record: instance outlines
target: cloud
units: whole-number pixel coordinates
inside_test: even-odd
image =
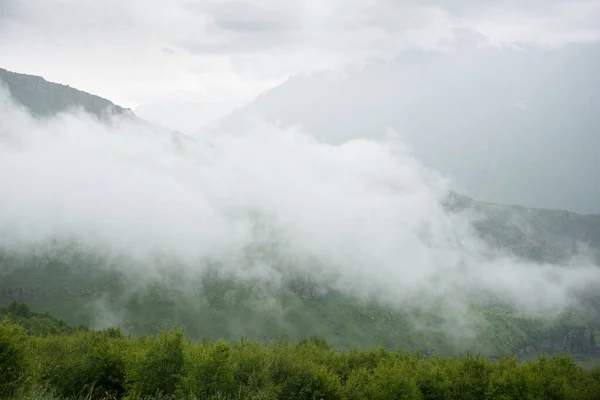
[[[495,256],[469,229],[469,217],[446,213],[440,202],[447,193],[447,180],[421,164],[402,143],[392,136],[382,141],[356,140],[339,145],[327,145],[300,131],[279,128],[261,121],[249,122],[214,137],[207,135],[181,149],[168,138],[130,121],[117,119],[106,125],[80,113],[66,113],[54,118],[39,120],[14,107],[3,96],[0,111],[0,185],[6,195],[0,197],[0,235],[4,246],[28,251],[52,238],[72,239],[108,254],[124,255],[133,261],[123,265],[141,281],[154,275],[153,256],[160,255],[193,275],[204,271],[212,260],[226,273],[243,280],[252,279],[275,283],[283,276],[300,272],[321,284],[359,298],[374,298],[390,304],[426,307],[443,300],[455,307],[467,308],[469,296],[491,293],[516,303],[523,310],[536,311],[573,304],[572,291],[600,285],[596,266],[577,260],[565,266],[529,264],[501,254]],[[254,257],[247,256],[250,249],[257,252]]]
[[[0,52],[3,56],[4,68],[43,75],[47,78],[97,93],[132,109],[140,103],[175,98],[177,92],[186,90],[194,94],[195,100],[224,101],[256,94],[301,71],[325,69],[340,69],[373,57],[388,59],[407,49],[451,50],[472,40],[477,45],[519,45],[552,46],[575,42],[597,41],[599,37],[600,1],[510,1],[488,2],[397,1],[337,0],[325,2],[314,0],[267,1],[263,0],[233,1],[196,0],[175,0],[171,2],[130,0],[97,2],[33,0],[3,0],[0,30]],[[465,40],[465,32],[473,33]]]
[[[288,31],[298,29],[301,25],[302,16],[298,13],[302,11],[299,2],[293,1],[283,3],[279,1],[269,1],[253,2],[234,0],[221,1],[189,2],[184,5],[188,8],[193,11],[210,16],[216,28],[228,31],[244,33],[269,32],[273,34],[279,34]]]
[[[16,9],[18,5],[18,0],[0,0],[0,21],[4,20],[8,20],[14,17],[16,13]]]

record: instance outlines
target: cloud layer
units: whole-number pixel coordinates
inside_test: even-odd
[[[463,45],[520,45],[553,46],[569,43],[597,41],[599,37],[600,2],[596,0],[581,1],[499,1],[495,2],[459,1],[342,1],[290,0],[285,2],[270,0],[177,0],[168,2],[131,0],[97,2],[30,0],[3,0],[0,9],[0,52],[3,56],[4,68],[42,75],[51,80],[64,82],[107,97],[127,107],[164,98],[224,101],[253,95],[300,71],[344,67],[371,57],[388,58],[403,50],[415,48],[449,51]]]
[[[564,266],[528,264],[489,250],[470,231],[468,217],[447,214],[439,203],[446,193],[447,182],[436,173],[422,166],[394,136],[382,141],[355,140],[339,145],[325,144],[300,131],[283,130],[259,121],[242,129],[179,147],[168,137],[124,119],[102,124],[83,114],[69,113],[47,120],[34,120],[3,96],[0,109],[0,186],[5,194],[0,199],[0,233],[4,247],[28,249],[51,238],[74,239],[101,250],[136,258],[146,277],[152,274],[151,256],[165,255],[191,273],[199,273],[210,261],[217,262],[223,272],[242,278],[276,282],[282,276],[299,272],[333,288],[363,298],[373,297],[395,305],[408,304],[427,306],[441,300],[456,310],[467,305],[467,297],[485,292],[513,301],[524,310],[535,311],[572,304],[572,291],[600,285],[597,267],[580,260]]]

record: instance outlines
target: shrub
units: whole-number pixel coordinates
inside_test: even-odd
[[[24,378],[27,372],[27,367],[25,349],[27,339],[25,330],[20,326],[3,319],[0,322],[0,396],[9,395],[17,388],[17,382]]]
[[[337,399],[342,397],[343,391],[342,386],[338,377],[333,371],[329,370],[326,366],[317,364],[304,354],[301,346],[295,348],[291,346],[283,345],[278,345],[273,348],[274,353],[273,362],[270,369],[270,377],[277,386],[279,391],[279,399],[321,399],[325,400],[330,399]]]
[[[128,393],[133,396],[140,396],[173,395],[181,379],[184,365],[184,355],[186,351],[187,345],[182,328],[177,327],[168,332],[162,330],[157,337],[144,344],[148,347],[131,355],[128,361],[127,374],[127,381]],[[145,343],[142,341],[137,341],[138,346]]]
[[[486,358],[482,356],[476,356],[467,354],[459,358],[453,359],[450,364],[449,372],[451,384],[450,391],[453,399],[462,400],[482,400],[486,398],[486,393],[488,385],[489,376],[492,371],[492,366],[490,361]]]
[[[36,375],[38,380],[48,385],[60,395],[66,397],[82,395],[90,395],[95,398],[107,392],[116,395],[124,395],[125,371],[125,355],[127,343],[124,339],[113,339],[105,332],[95,332],[79,332],[69,337],[57,336],[38,339],[35,346],[37,355],[36,362],[38,368]]]
[[[201,344],[197,344],[190,349],[186,358],[185,374],[178,389],[178,397],[195,398],[210,398],[217,395],[232,395],[235,391],[235,381],[231,358],[232,348],[230,344],[222,340],[212,342],[206,342]]]
[[[376,400],[392,399],[413,400],[419,400],[423,398],[415,382],[412,378],[410,372],[405,369],[406,365],[396,360],[384,360],[371,372],[363,367],[359,368],[351,373],[346,383],[346,395],[348,399],[364,399],[366,398]]]

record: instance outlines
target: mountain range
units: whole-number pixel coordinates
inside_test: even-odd
[[[108,261],[99,254],[91,254],[68,245],[58,245],[55,251],[44,254],[17,254],[5,249],[0,253],[0,306],[15,300],[27,302],[37,311],[49,311],[70,322],[96,325],[121,324],[128,332],[139,333],[154,331],[159,326],[182,323],[191,337],[228,338],[247,336],[268,340],[282,336],[298,338],[313,334],[321,335],[340,348],[381,344],[387,347],[425,348],[446,355],[469,349],[492,355],[511,353],[525,356],[536,351],[567,351],[593,358],[599,350],[596,345],[600,324],[600,302],[595,293],[587,298],[586,312],[571,310],[549,319],[543,315],[523,315],[503,306],[473,303],[469,312],[485,322],[473,338],[457,338],[442,329],[446,317],[435,312],[396,308],[358,300],[341,293],[321,291],[318,285],[297,277],[290,277],[283,290],[257,284],[253,285],[209,274],[194,281],[178,275],[176,267],[166,269],[163,277],[154,284],[141,288],[119,269],[105,268]],[[471,227],[494,248],[508,250],[517,258],[542,264],[565,262],[585,247],[596,264],[600,265],[600,215],[483,202],[452,192],[443,204],[450,213],[469,211],[477,215]],[[378,113],[371,113],[379,99],[368,96],[395,96],[399,87],[391,86],[385,91],[383,81],[374,85],[359,104],[340,103],[330,95],[335,91],[356,91],[355,81],[364,84],[364,79],[331,81],[324,75],[293,78],[279,88],[265,94],[247,107],[293,122],[307,122],[307,128],[323,133],[327,127],[341,136],[324,138],[339,144],[343,135],[358,135],[363,126],[354,124],[346,116],[364,113],[376,121]],[[0,69],[0,80],[4,82],[15,100],[38,116],[51,116],[76,106],[102,119],[108,114],[136,118],[134,113],[107,100],[66,86],[48,82],[41,77],[19,74]],[[540,74],[537,85],[523,92],[522,103],[537,110],[516,124],[520,127],[536,128],[543,114],[556,107],[555,112],[566,112],[543,93],[543,84],[549,75]],[[414,128],[426,120],[429,125],[418,128],[427,131],[442,126],[453,110],[447,108],[466,92],[461,87],[445,88],[449,94],[412,121]],[[500,116],[521,113],[521,108],[507,105],[516,93],[499,78],[495,88],[506,87],[506,95],[480,117],[490,129],[499,129]],[[570,197],[588,195],[588,201],[579,203],[586,210],[598,197],[592,175],[580,175],[586,185],[567,191],[568,183],[557,179],[553,190],[566,192]],[[573,119],[580,119],[580,131],[574,128],[572,137],[593,140],[595,115],[592,108],[574,106]],[[394,79],[415,91],[415,81],[431,56],[416,54],[409,68],[413,75],[393,74]],[[571,79],[582,63],[557,61],[556,66],[545,66],[547,73],[563,82]],[[417,90],[424,97],[405,101],[406,106],[416,110],[450,81],[442,79]],[[581,82],[578,103],[587,104],[594,91]],[[475,107],[477,91],[488,90],[474,84],[464,97]],[[371,80],[387,69],[377,66],[359,72]],[[495,65],[500,59],[509,64],[511,58],[495,53],[488,62]],[[405,113],[395,109],[383,110],[390,118]],[[551,86],[565,95],[573,88],[557,85]],[[466,67],[453,62],[448,74]],[[555,124],[554,134],[560,134],[568,126]],[[503,147],[498,147],[481,158],[502,152]],[[579,161],[587,168],[588,156],[585,152]],[[157,127],[156,132],[173,135],[173,131]],[[510,156],[496,164],[500,172]],[[188,287],[196,283],[192,293],[177,288]],[[274,313],[273,302],[286,313]],[[314,111],[320,108],[327,109],[327,115]],[[486,144],[481,143],[472,149],[485,149]],[[521,164],[522,175],[530,174]],[[550,155],[539,162],[550,162]],[[484,180],[496,178],[484,174]]]
[[[326,142],[337,144],[356,138],[382,138],[391,130],[401,138],[425,164],[451,178],[456,191],[485,201],[588,213],[600,213],[600,186],[596,175],[600,167],[600,74],[600,46],[596,44],[566,46],[558,49],[511,48],[465,49],[453,52],[406,51],[386,61],[374,61],[361,68],[355,68],[344,73],[316,72],[292,76],[286,82],[258,96],[255,100],[212,123],[210,130],[229,129],[250,116],[257,116],[284,126],[298,126]]]

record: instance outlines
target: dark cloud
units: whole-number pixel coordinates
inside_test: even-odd
[[[298,14],[301,9],[295,1],[284,3],[280,1],[260,2],[253,2],[234,0],[227,0],[223,1],[213,1],[191,2],[186,3],[185,8],[209,16],[218,30],[249,34],[262,34],[267,33],[274,34],[299,29],[302,25],[301,15]]]
[[[0,0],[0,20],[7,20],[16,18],[18,14],[18,11],[21,6],[18,0]]]
[[[294,1],[283,3],[279,1],[263,2],[253,2],[233,0],[211,1],[189,2],[183,4],[185,8],[205,17],[210,21],[205,29],[207,34],[197,38],[187,38],[177,41],[176,45],[190,52],[201,54],[227,54],[256,53],[274,51],[282,47],[289,47],[301,36],[302,22],[302,11],[300,5]]]

